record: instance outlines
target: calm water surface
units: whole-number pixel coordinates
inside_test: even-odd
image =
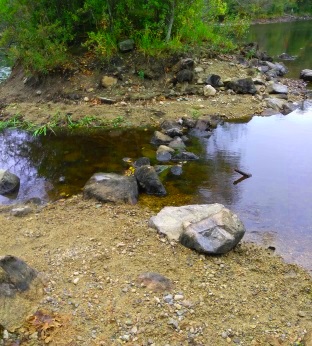
[[[279,115],[266,118],[262,117],[254,117],[248,124],[225,124],[217,129],[206,144],[207,151],[206,160],[210,163],[212,172],[207,173],[207,179],[198,187],[198,193],[202,202],[217,201],[226,205],[238,213],[244,222],[248,230],[246,238],[270,246],[275,246],[278,253],[282,254],[289,262],[296,262],[312,269],[312,157],[311,153],[312,137],[312,108],[304,112],[297,111],[287,116]],[[247,172],[252,173],[252,177],[237,184],[233,184],[234,180],[240,176],[232,172],[235,165]]]
[[[229,122],[219,126],[209,139],[193,139],[189,149],[200,155],[200,161],[184,164],[182,176],[174,176],[169,172],[163,179],[169,195],[164,198],[141,196],[141,203],[150,204],[159,208],[165,205],[181,205],[187,203],[223,203],[237,213],[246,225],[247,231],[245,239],[272,246],[290,262],[296,262],[312,270],[312,186],[311,182],[312,170],[312,105],[304,111],[296,111],[286,116],[255,117],[247,123],[234,124]],[[1,134],[0,143],[0,167],[9,169],[21,177],[21,187],[17,200],[23,200],[33,197],[38,197],[49,200],[78,193],[93,173],[102,171],[109,172],[124,173],[127,168],[122,159],[126,157],[137,158],[141,156],[149,156],[155,165],[155,149],[149,142],[152,132],[148,131],[93,131],[83,134],[75,132],[36,138],[23,132],[6,131]],[[233,170],[236,168],[249,172],[253,177],[237,183],[241,176]],[[0,195],[0,203],[5,204],[16,202]]]
[[[305,21],[301,21],[285,23],[277,23],[252,25],[248,37],[248,42],[258,42],[261,50],[267,51],[268,54],[279,60],[277,57],[283,53],[298,57],[293,61],[283,61],[289,69],[289,73],[284,77],[291,78],[299,78],[300,72],[304,69],[312,69],[312,20]]]

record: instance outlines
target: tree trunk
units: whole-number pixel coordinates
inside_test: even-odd
[[[176,0],[172,0],[171,3],[171,7],[169,21],[168,25],[167,34],[165,40],[167,42],[169,42],[171,37],[172,29],[174,21],[175,14],[175,10]]]

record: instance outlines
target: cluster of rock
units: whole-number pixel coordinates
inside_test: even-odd
[[[273,63],[271,58],[264,53],[259,51],[256,44],[247,45],[243,56],[239,59],[239,63],[243,65],[247,68],[253,68],[259,73],[254,77],[227,79],[222,80],[222,76],[215,74],[206,75],[205,70],[201,67],[193,67],[196,63],[191,64],[192,59],[186,59],[181,61],[178,65],[180,69],[176,76],[172,81],[174,86],[178,83],[189,83],[193,82],[198,86],[203,85],[201,89],[197,93],[206,97],[213,96],[222,91],[232,94],[250,94],[255,96],[258,100],[263,102],[264,108],[272,110],[272,113],[280,112],[286,114],[292,111],[296,108],[292,102],[288,102],[288,87],[280,82],[279,78],[285,75],[288,71],[283,63]],[[229,63],[234,66],[234,63]],[[249,59],[246,59],[247,55]]]
[[[262,102],[263,108],[272,110],[272,113],[280,112],[286,114],[294,110],[294,105],[288,101],[288,86],[281,83],[280,78],[284,76],[288,71],[285,65],[281,62],[276,62],[264,52],[260,51],[257,43],[251,43],[244,46],[240,54],[235,62],[229,62],[229,65],[233,67],[239,66],[249,70],[252,77],[240,78],[233,78],[229,79],[217,74],[207,74],[206,67],[210,65],[209,60],[204,59],[183,58],[170,68],[172,76],[166,82],[166,88],[163,93],[165,97],[170,98],[194,94],[206,97],[212,97],[221,92],[232,94],[249,94],[254,96],[258,101]],[[103,88],[108,89],[114,87],[118,82],[118,76],[110,76],[106,75],[102,79],[100,84]],[[309,81],[311,77],[310,70],[303,70],[302,78]],[[106,98],[106,101],[101,100],[101,102],[114,102]],[[145,72],[143,79],[146,73],[150,76],[150,73]]]
[[[217,126],[220,121],[219,117],[212,115],[201,116],[198,120],[185,117],[175,121],[164,121],[161,125],[160,131],[155,131],[151,139],[151,143],[157,147],[155,155],[160,164],[152,166],[149,158],[142,157],[133,162],[132,169],[132,174],[130,176],[113,173],[98,172],[93,175],[84,186],[83,191],[85,198],[94,198],[102,202],[112,202],[116,203],[120,202],[134,204],[137,202],[140,190],[150,195],[163,196],[167,194],[166,190],[159,177],[160,174],[167,170],[174,175],[182,175],[183,163],[190,161],[198,160],[199,158],[196,154],[187,150],[187,143],[189,139],[186,134],[190,133],[197,136],[206,137],[211,134],[211,130]]]
[[[127,175],[122,175],[114,173],[102,173],[104,172],[95,173],[87,182],[83,189],[84,198],[94,198],[102,202],[125,203],[136,204],[138,200],[140,190],[143,190],[145,193],[158,196],[165,196],[167,193],[165,188],[160,180],[155,168],[150,163],[150,159],[143,157],[135,161],[133,166],[134,168],[134,174],[129,176]]]

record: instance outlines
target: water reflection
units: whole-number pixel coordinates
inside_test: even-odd
[[[43,199],[47,199],[47,191],[49,186],[47,183],[45,178],[39,176],[34,162],[31,159],[31,147],[30,143],[37,140],[25,132],[15,131],[7,131],[6,134],[1,136],[0,155],[0,169],[6,169],[20,177],[20,183],[21,187],[17,195],[18,196],[7,196],[5,197],[0,195],[0,204],[14,203],[18,200],[26,200],[35,197],[39,197]]]
[[[311,206],[312,192],[311,178],[312,170],[312,157],[309,152],[312,145],[312,117],[311,104],[302,111],[298,110],[287,116],[278,115],[267,118],[261,117],[255,117],[247,124],[225,124],[217,129],[206,144],[207,150],[207,163],[211,162],[213,176],[209,180],[214,182],[212,189],[210,183],[203,182],[198,190],[201,196],[200,202],[209,202],[214,201],[223,203],[240,215],[248,229],[247,239],[261,242],[266,245],[268,236],[264,242],[263,234],[271,234],[270,245],[277,247],[277,253],[282,253],[286,259],[300,263],[312,269],[312,210]],[[248,179],[237,185],[233,185],[234,175],[233,170],[235,166],[252,173],[252,178]]]
[[[107,131],[73,132],[59,133],[55,136],[34,137],[24,132],[8,130],[1,134],[0,153],[0,168],[9,170],[21,178],[21,188],[16,200],[24,200],[34,197],[39,197],[46,200],[79,193],[86,182],[93,173],[100,171],[122,173],[126,167],[122,165],[122,158],[128,156],[136,158],[142,156],[142,150],[149,146],[148,142],[151,134],[143,131]],[[15,202],[0,195],[0,203],[6,204]]]
[[[307,103],[304,111],[296,111],[286,116],[280,115],[269,117],[255,117],[247,123],[232,124],[228,123],[219,126],[208,139],[192,139],[187,148],[201,157],[199,161],[183,164],[183,173],[178,177],[168,170],[164,180],[169,196],[163,198],[140,196],[141,203],[146,204],[158,210],[165,205],[179,205],[193,203],[222,203],[237,213],[246,225],[247,231],[245,239],[273,247],[289,261],[296,262],[312,270],[312,210],[311,206],[312,194],[312,158],[310,151],[312,144],[312,105]],[[147,155],[155,165],[155,148],[149,144],[152,131],[128,130],[126,131],[92,131],[88,133],[74,132],[35,138],[23,132],[10,131],[0,134],[0,168],[10,170],[21,178],[21,187],[17,200],[23,200],[33,197],[39,197],[47,200],[78,193],[93,173],[102,171],[107,172],[123,173],[127,167],[123,161],[124,157],[136,158]],[[237,184],[233,184],[242,176],[235,172],[235,168],[251,173],[252,177]],[[13,203],[7,198],[0,196],[0,203]]]
[[[298,56],[294,61],[283,61],[289,67],[289,72],[285,77],[292,78],[299,78],[301,70],[308,68],[311,68],[312,40],[312,20],[307,21],[301,21],[286,23],[277,23],[253,25],[250,29],[248,40],[258,42],[260,46],[260,49],[267,51],[272,56],[276,57],[283,53],[286,53],[292,56]]]

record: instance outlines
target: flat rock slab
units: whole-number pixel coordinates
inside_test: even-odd
[[[208,205],[190,205],[178,207],[164,207],[157,215],[150,218],[149,222],[149,226],[155,229],[160,233],[167,235],[168,238],[174,240],[179,240],[181,235],[184,230],[184,222],[192,223],[200,221],[205,218],[213,215],[221,211],[225,207],[220,204],[210,204]]]

